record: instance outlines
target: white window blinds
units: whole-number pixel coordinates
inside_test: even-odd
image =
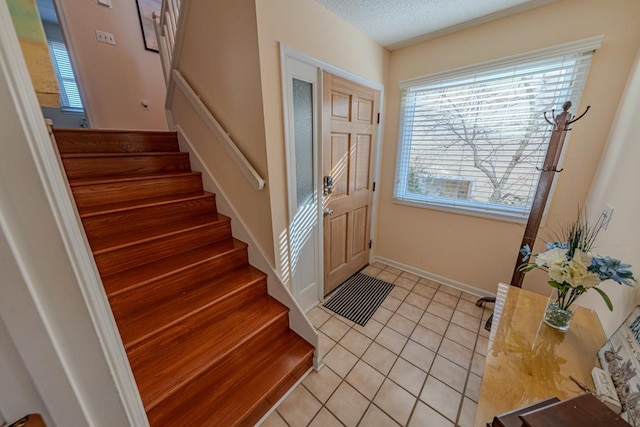
[[[49,40],[48,43],[51,57],[55,68],[60,90],[61,106],[63,110],[83,112],[83,106],[67,50],[65,44],[57,41]]]
[[[399,133],[399,146],[394,197],[400,202],[481,215],[527,219],[539,179],[537,168],[542,166],[552,128],[543,118],[544,111],[562,111],[562,104],[569,99],[573,102],[573,114],[579,103],[593,52],[601,44],[600,37],[410,81],[401,83],[402,94]]]

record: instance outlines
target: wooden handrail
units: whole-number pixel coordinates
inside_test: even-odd
[[[214,133],[222,143],[223,146],[256,190],[263,190],[265,182],[227,133],[193,89],[178,70],[175,68],[172,72],[172,78],[176,85],[182,92],[196,110],[207,125]]]
[[[178,19],[180,15],[179,11],[182,0],[163,0],[160,15],[154,12],[153,19],[165,81],[169,89],[168,96],[173,89],[174,83],[181,90],[208,126],[220,140],[223,146],[255,189],[260,190],[264,189],[265,182],[210,111],[202,101],[200,97],[177,69],[173,61]]]

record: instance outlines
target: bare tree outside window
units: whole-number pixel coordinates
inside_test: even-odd
[[[396,194],[409,199],[434,201],[449,200],[460,205],[494,206],[526,212],[530,209],[539,177],[536,167],[541,165],[545,155],[551,130],[543,116],[543,112],[560,107],[567,98],[578,99],[576,92],[581,92],[588,65],[576,59],[562,57],[556,60],[522,66],[516,71],[503,68],[491,73],[469,76],[408,89],[403,92],[403,106],[401,121],[401,154]]]

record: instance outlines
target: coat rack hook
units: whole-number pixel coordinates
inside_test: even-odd
[[[544,112],[543,113],[545,121],[551,125],[552,125],[556,126],[555,125],[554,121],[549,120],[548,116],[547,118],[547,113],[546,111]],[[554,116],[553,111],[555,110],[552,110],[552,113]]]
[[[559,173],[563,171],[564,169],[562,168],[558,169],[556,165],[552,166],[544,166],[543,168],[537,167],[535,169],[541,172],[550,172],[548,171]]]
[[[585,116],[590,109],[590,106],[587,106],[585,111],[579,116],[567,122],[567,125],[569,125],[580,120],[581,118]]]

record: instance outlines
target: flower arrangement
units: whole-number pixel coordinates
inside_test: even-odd
[[[625,285],[633,287],[636,280],[629,269],[631,266],[611,257],[598,255],[592,252],[592,248],[597,236],[603,225],[602,218],[595,224],[589,223],[584,212],[580,212],[576,221],[566,224],[556,236],[555,242],[547,243],[545,252],[532,255],[530,245],[525,245],[520,252],[525,263],[520,266],[521,271],[528,272],[534,269],[539,269],[549,273],[549,285],[557,290],[557,299],[553,304],[556,311],[555,318],[549,318],[545,312],[545,321],[558,324],[569,321],[572,315],[569,308],[579,296],[591,289],[595,289],[601,296],[609,309],[613,311],[613,306],[609,297],[603,290],[596,287],[602,282],[610,279],[621,285]],[[533,255],[533,262],[526,263]]]

